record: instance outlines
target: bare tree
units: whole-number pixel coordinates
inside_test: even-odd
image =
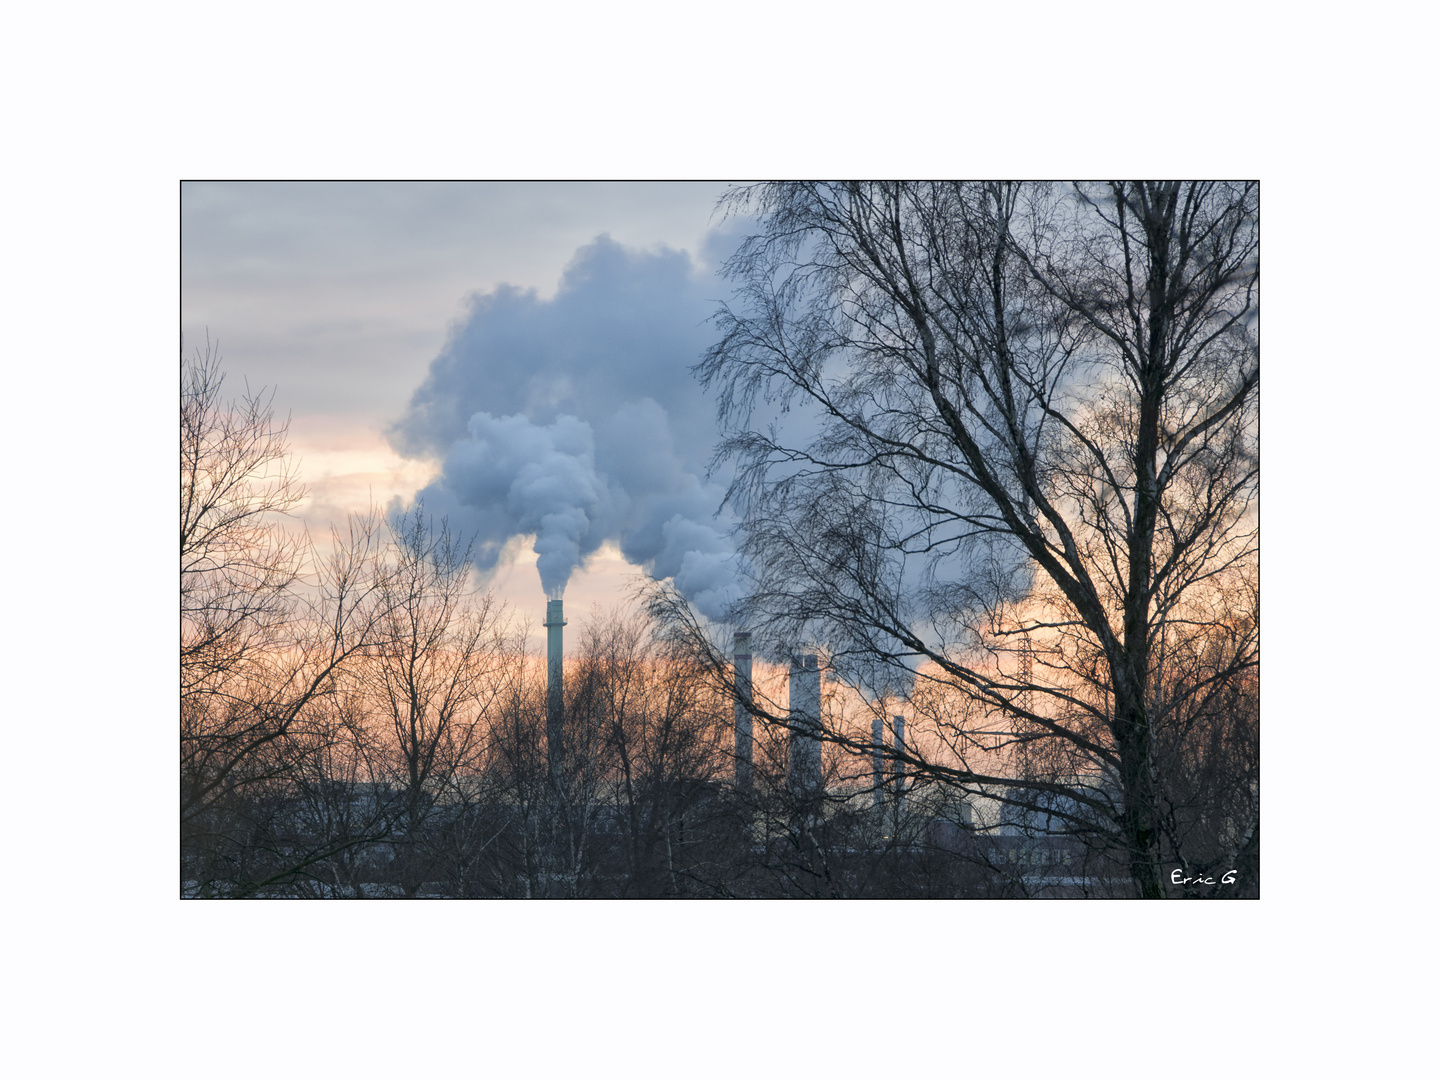
[[[191,895],[246,895],[299,874],[325,851],[274,839],[289,793],[287,784],[303,754],[293,739],[309,723],[316,703],[333,692],[343,664],[378,641],[380,607],[375,589],[376,517],[352,517],[347,537],[333,535],[331,553],[317,565],[307,539],[287,531],[279,518],[304,497],[288,455],[285,424],[277,423],[266,392],[225,400],[219,354],[208,346],[181,361],[181,527],[180,756],[182,879]]]
[[[414,895],[427,877],[457,870],[438,856],[445,851],[465,862],[467,845],[455,846],[457,831],[465,831],[481,783],[489,714],[503,687],[506,626],[503,607],[488,593],[476,594],[469,552],[442,521],[437,528],[418,505],[391,526],[391,541],[378,571],[376,590],[384,612],[380,641],[354,669],[371,711],[387,728],[394,759],[394,779],[402,801],[396,847],[401,863],[401,879],[407,895]]]
[[[385,748],[367,715],[362,695],[343,690],[319,696],[305,709],[302,723],[295,724],[283,744],[293,761],[278,778],[275,816],[266,836],[285,875],[268,875],[264,880],[266,894],[318,898],[362,898],[391,895],[389,841],[401,819],[404,803],[389,780]]]
[[[1216,729],[1215,702],[1231,699],[1258,670],[1258,339],[1258,187],[1252,183],[1135,182],[1106,184],[769,184],[732,193],[730,207],[759,213],[760,225],[726,267],[740,292],[717,316],[722,337],[698,368],[728,430],[722,453],[738,465],[729,498],[741,513],[744,551],[757,575],[740,616],[776,656],[787,641],[823,640],[830,670],[882,707],[888,696],[928,693],[933,706],[902,757],[911,776],[1012,807],[1116,859],[1141,897],[1167,895],[1165,864],[1187,865],[1199,817],[1214,836],[1259,837],[1252,799],[1198,811],[1181,782]],[[828,727],[826,739],[862,754],[869,739]],[[1183,678],[1165,671],[1185,657]]]
[[[497,780],[497,797],[504,821],[491,851],[487,888],[495,896],[530,899],[549,896],[558,876],[551,840],[552,801],[554,793],[545,746],[547,715],[544,659],[520,655],[512,658],[518,676],[508,680],[491,727],[489,763],[491,775]]]
[[[616,853],[623,868],[617,875],[626,883],[620,895],[673,896],[711,893],[709,865],[723,842],[724,826],[716,795],[722,773],[728,773],[729,700],[714,693],[693,657],[677,653],[655,639],[645,617],[616,610],[593,617],[584,628],[570,712],[575,722],[595,733],[595,752],[600,758],[603,831],[619,841]]]
[[[306,497],[289,456],[286,423],[275,421],[271,392],[246,393],[231,401],[222,396],[224,376],[218,351],[208,343],[203,354],[197,349],[181,363],[180,508],[181,698],[213,692],[280,644],[292,621],[295,604],[292,588],[302,574],[305,552],[302,542],[287,531],[280,519]]]

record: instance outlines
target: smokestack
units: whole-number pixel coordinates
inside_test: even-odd
[[[884,774],[883,757],[884,737],[883,718],[878,714],[872,718],[872,768],[873,790],[873,805],[877,807],[881,805],[883,798],[883,788]]]
[[[550,776],[553,782],[558,782],[563,769],[564,751],[563,716],[564,705],[563,692],[563,628],[566,624],[563,615],[563,599],[548,600],[545,625],[547,632],[547,737]]]
[[[807,798],[818,794],[821,780],[820,743],[818,737],[820,726],[820,683],[817,657],[812,653],[792,661],[790,676],[790,718],[795,727],[790,733],[788,783],[792,796]]]
[[[752,659],[749,632],[737,631],[735,637],[734,670],[736,693],[734,708],[735,776],[736,790],[748,795],[753,787],[752,770],[752,717],[747,707],[752,700]]]
[[[905,784],[905,764],[897,759],[895,765],[896,787],[896,801],[897,809],[903,811]],[[899,754],[903,754],[906,748],[905,737],[905,719],[903,715],[895,715],[893,718],[895,738],[895,751]]]

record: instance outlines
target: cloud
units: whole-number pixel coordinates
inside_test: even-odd
[[[467,316],[455,324],[404,416],[390,430],[392,445],[403,453],[443,455],[443,473],[418,495],[432,512],[447,514],[455,527],[475,534],[480,568],[493,567],[512,536],[534,534],[543,586],[556,596],[575,567],[607,540],[615,540],[628,560],[674,582],[707,616],[718,619],[739,595],[739,567],[729,535],[731,522],[715,518],[724,486],[702,479],[715,439],[714,411],[688,370],[713,339],[707,320],[723,287],[715,276],[701,275],[685,252],[631,250],[603,236],[575,254],[553,299],[507,286],[469,297]]]

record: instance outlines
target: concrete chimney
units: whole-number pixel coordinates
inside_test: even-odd
[[[791,794],[798,798],[808,798],[818,794],[821,786],[820,725],[820,681],[817,655],[807,654],[792,660],[790,675],[790,718],[794,726],[789,737],[789,753],[788,784]]]
[[[873,789],[872,802],[874,806],[879,807],[883,800],[884,766],[883,761],[883,749],[885,744],[883,720],[883,716],[877,715],[872,718],[872,775]]]
[[[547,735],[549,771],[552,781],[558,782],[563,770],[564,752],[563,716],[564,710],[563,683],[563,628],[566,624],[563,615],[563,600],[554,599],[547,602],[546,620],[544,624],[547,629]]]
[[[749,795],[753,788],[753,761],[752,716],[747,707],[752,701],[752,658],[749,632],[739,631],[735,635],[734,672],[736,695],[734,706],[735,776],[736,790]]]
[[[898,809],[903,811],[905,786],[905,764],[897,759],[895,763],[895,776],[896,804]],[[896,754],[902,754],[906,751],[905,719],[903,715],[895,715],[893,719],[895,748]]]

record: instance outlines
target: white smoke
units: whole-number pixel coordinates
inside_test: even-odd
[[[522,415],[496,417],[482,411],[469,418],[468,437],[455,442],[445,460],[443,478],[446,487],[462,505],[479,508],[504,506],[506,513],[497,524],[506,536],[534,532],[539,573],[546,593],[557,599],[572,571],[595,545],[586,545],[592,526],[606,498],[606,485],[595,472],[593,432],[588,424],[571,415],[561,415],[548,426],[538,426]]]
[[[471,315],[457,326],[391,437],[398,448],[445,453],[442,475],[418,495],[431,511],[449,515],[454,526],[477,536],[477,565],[492,568],[512,537],[533,534],[544,590],[557,599],[573,571],[606,540],[616,541],[626,559],[660,579],[669,578],[705,616],[719,620],[741,595],[741,568],[729,536],[730,522],[716,517],[724,486],[701,480],[715,437],[714,410],[688,371],[711,341],[707,323],[716,283],[697,275],[687,254],[671,251],[637,252],[602,238],[578,253],[552,301],[505,287],[471,299]]]
[[[714,522],[700,521],[706,505],[718,505],[719,493],[684,471],[654,429],[647,445],[644,425],[629,427],[637,438],[624,444],[648,446],[645,468],[629,468],[618,477],[596,467],[595,435],[589,423],[568,414],[543,427],[520,415],[498,417],[482,412],[471,416],[467,437],[456,441],[445,460],[441,478],[421,495],[428,506],[450,511],[460,525],[475,528],[476,516],[466,511],[481,511],[481,551],[494,555],[509,537],[534,533],[541,582],[550,599],[559,599],[572,572],[607,538],[619,541],[623,555],[658,578],[669,578],[708,618],[721,619],[741,595],[737,557],[729,535]],[[627,411],[632,418],[648,415],[654,420],[658,407],[649,401]],[[617,454],[615,465],[635,465],[637,455]]]
[[[738,558],[729,537],[707,524],[689,520],[676,513],[662,527],[663,547],[653,560],[652,573],[658,578],[673,577],[674,584],[702,614],[711,619],[724,619],[730,607],[741,599]]]

